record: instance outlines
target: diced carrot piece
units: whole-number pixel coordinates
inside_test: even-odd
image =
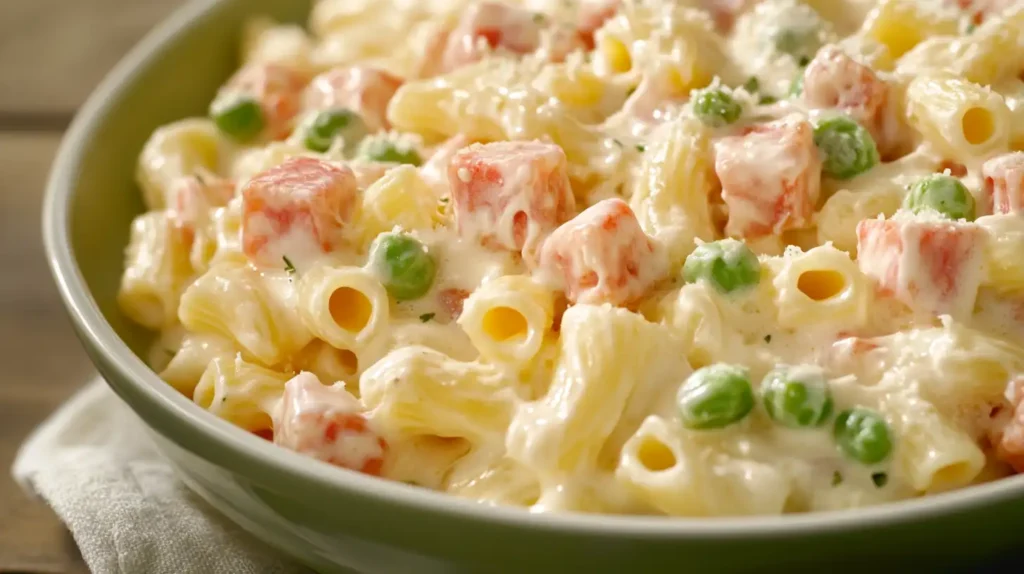
[[[335,68],[316,76],[306,90],[305,101],[307,108],[318,110],[337,108],[346,108],[360,114],[371,132],[390,128],[386,115],[387,107],[394,94],[403,83],[403,79],[378,68],[361,66]]]
[[[832,108],[841,110],[868,130],[880,150],[887,150],[897,143],[887,132],[886,108],[889,100],[889,86],[868,67],[858,62],[835,46],[826,46],[819,51],[804,71],[803,98],[812,108]]]
[[[575,203],[567,173],[567,160],[561,148],[554,144],[537,141],[505,142],[475,144],[460,150],[453,157],[447,169],[457,230],[461,236],[478,241],[486,247],[521,252],[525,260],[532,261],[540,242],[561,223],[569,219],[574,211]]]
[[[984,179],[982,204],[988,214],[1008,214],[1024,212],[1024,152],[1011,152],[988,160],[982,166],[982,175]]]
[[[751,127],[742,135],[724,137],[715,144],[716,157],[715,170],[722,184],[722,198],[729,210],[725,231],[728,235],[751,238],[780,233],[785,230],[809,226],[820,191],[821,160],[813,139],[813,128],[807,121],[794,114],[776,121]]]
[[[565,27],[553,27],[545,15],[522,8],[499,2],[485,1],[471,6],[447,36],[442,62],[442,71],[450,71],[479,60],[486,50],[515,54],[530,54],[541,48],[542,32],[549,29],[552,34],[548,56],[551,61],[561,61],[572,50],[583,47],[583,41],[573,29]]]
[[[242,94],[255,98],[259,103],[263,113],[265,122],[264,133],[271,139],[285,138],[291,131],[293,119],[301,108],[302,93],[308,81],[307,75],[302,71],[278,64],[250,64],[240,69],[225,85],[221,90],[222,94]]]
[[[249,259],[259,264],[270,266],[281,266],[283,257],[303,259],[335,249],[344,242],[344,229],[351,220],[356,206],[356,180],[352,171],[346,166],[308,157],[296,157],[253,177],[242,189],[242,235],[243,251]]]
[[[361,413],[361,407],[357,399],[340,386],[324,386],[313,373],[304,372],[287,381],[281,402],[274,416],[274,442],[281,446],[337,466],[373,475],[380,475],[388,448],[387,442],[372,429],[367,420]]]
[[[569,301],[577,303],[626,305],[639,299],[658,281],[665,277],[668,265],[665,255],[642,229],[633,212],[623,200],[615,198],[598,202],[555,230],[545,242],[540,255],[539,264],[540,276],[562,286]]]
[[[447,314],[452,321],[457,320],[460,316],[463,310],[465,300],[472,294],[466,290],[454,288],[441,290],[437,295],[439,305]]]
[[[858,245],[858,267],[867,275],[874,278],[881,293],[894,296],[915,311],[932,314],[969,315],[972,311],[982,277],[984,231],[977,224],[907,216],[901,213],[892,219],[870,219],[862,221],[857,225]]]

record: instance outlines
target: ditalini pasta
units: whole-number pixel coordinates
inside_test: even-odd
[[[1024,84],[1024,6],[1012,0],[786,0],[677,2],[673,0],[319,0],[308,29],[257,18],[241,31],[240,68],[217,92],[206,117],[182,119],[157,130],[141,150],[136,175],[147,210],[133,222],[118,301],[126,317],[157,333],[148,359],[162,379],[207,411],[277,444],[328,464],[491,504],[529,507],[535,512],[574,511],[704,517],[809,512],[871,505],[964,487],[1024,469]]]

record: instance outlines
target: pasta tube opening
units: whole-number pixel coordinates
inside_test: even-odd
[[[329,297],[329,313],[336,325],[345,330],[356,334],[364,330],[371,320],[373,311],[373,304],[363,293],[350,287],[343,287],[336,289]]]
[[[798,290],[814,301],[824,301],[842,294],[848,287],[845,275],[835,270],[824,269],[826,270],[809,270],[799,275],[797,282]]]
[[[648,471],[655,472],[660,472],[673,468],[677,463],[676,456],[670,447],[656,437],[650,436],[644,437],[637,450],[636,455],[637,459]]]
[[[996,129],[994,117],[990,110],[980,107],[972,107],[965,111],[961,118],[961,125],[965,140],[972,145],[984,145],[995,135]]]
[[[500,342],[527,337],[529,330],[529,324],[523,314],[515,309],[508,307],[495,307],[486,312],[482,320],[483,331],[493,339]]]

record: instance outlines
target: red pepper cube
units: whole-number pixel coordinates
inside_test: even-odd
[[[386,115],[389,102],[403,82],[403,79],[378,68],[361,66],[335,68],[316,76],[306,90],[305,101],[307,109],[324,110],[335,108],[346,108],[359,114],[371,132],[390,128]]]
[[[555,230],[545,242],[540,253],[539,268],[543,277],[562,286],[569,301],[574,303],[626,305],[639,299],[658,281],[665,277],[668,271],[667,259],[663,251],[645,234],[631,209],[623,200],[615,198],[598,202]]]
[[[344,242],[344,230],[354,215],[357,199],[356,177],[347,166],[308,157],[297,157],[256,175],[242,189],[242,241],[244,254],[255,263],[268,266],[281,266],[283,258],[305,259],[334,250]]]
[[[988,160],[982,165],[983,187],[983,199],[982,203],[990,214],[1011,214],[1024,212],[1024,152],[1011,152]]]
[[[287,381],[281,402],[275,412],[273,440],[275,444],[337,466],[376,476],[380,475],[388,447],[387,442],[375,432],[361,413],[361,406],[358,400],[340,386],[324,386],[312,373],[304,372]]]
[[[568,178],[566,156],[558,145],[537,141],[506,142],[474,144],[455,153],[448,167],[448,176],[457,231],[462,237],[478,241],[486,247],[521,252],[527,262],[532,261],[541,241],[561,223],[569,219],[576,206]]]
[[[250,64],[240,69],[225,85],[220,91],[217,98],[244,95],[254,98],[259,104],[264,117],[264,135],[272,139],[280,139],[285,137],[292,131],[292,121],[301,108],[302,94],[309,77],[302,71],[278,64]]]
[[[715,170],[722,184],[722,198],[728,208],[728,220],[724,229],[729,236],[752,238],[781,233],[786,230],[809,226],[820,191],[821,159],[813,138],[813,126],[798,116],[792,115],[776,121],[749,127],[744,134],[722,138],[715,145]]]
[[[985,230],[973,223],[956,222],[936,217],[914,216],[902,211],[891,219],[870,219],[861,221],[857,226],[858,246],[858,265],[862,272],[875,280],[881,293],[891,295],[915,311],[934,315],[947,314],[960,317],[971,314],[983,274]]]

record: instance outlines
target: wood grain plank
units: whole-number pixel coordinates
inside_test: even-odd
[[[30,113],[49,123],[62,123],[77,108],[110,68],[154,25],[183,0],[151,0],[141,1],[119,0],[6,0],[0,3],[0,88],[0,119],[7,117],[17,124],[19,114]]]
[[[24,437],[77,388],[92,373],[92,368],[71,329],[54,287],[44,258],[40,233],[40,209],[45,178],[59,139],[57,135],[0,133],[0,218],[0,363],[5,365],[4,377],[0,384],[0,472],[0,554],[0,571],[51,572],[86,572],[61,523],[44,504],[28,497],[15,485],[8,472],[14,456]]]

